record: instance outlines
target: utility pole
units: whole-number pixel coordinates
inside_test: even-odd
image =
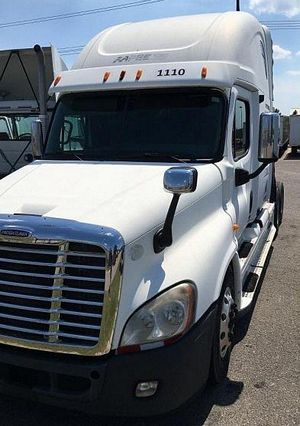
[[[240,11],[240,0],[236,0],[236,11]]]

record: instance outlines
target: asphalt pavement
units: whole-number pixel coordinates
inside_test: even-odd
[[[286,196],[284,221],[269,258],[269,265],[266,271],[254,309],[239,321],[238,342],[233,350],[228,378],[223,385],[207,388],[201,395],[197,395],[195,399],[175,413],[153,419],[119,419],[92,417],[36,403],[0,396],[0,425],[21,426],[59,426],[63,425],[78,426],[169,426],[232,425],[241,426],[245,425],[274,426],[300,425],[299,342],[299,332],[300,322],[299,318],[300,244],[300,152],[295,157],[288,153],[277,163],[277,178],[285,183]]]

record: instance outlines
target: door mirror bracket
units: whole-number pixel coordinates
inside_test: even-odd
[[[248,171],[244,169],[238,168],[236,169],[235,170],[235,186],[240,186],[245,184],[249,182],[250,180],[250,175]]]
[[[165,172],[164,177],[164,187],[167,192],[173,193],[173,197],[170,205],[168,211],[163,227],[156,232],[153,239],[153,247],[155,253],[159,253],[167,247],[171,246],[173,241],[172,229],[173,221],[175,216],[176,210],[181,194],[195,192],[197,185],[197,178],[198,174],[196,169],[192,167],[172,167]]]

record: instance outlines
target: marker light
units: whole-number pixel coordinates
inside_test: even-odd
[[[136,74],[136,81],[139,81],[142,76],[143,72],[142,70],[138,70]]]
[[[207,70],[208,71],[206,66],[203,66],[201,70],[201,76],[202,78],[206,78],[207,74]]]
[[[61,75],[58,75],[54,80],[53,85],[56,86],[57,86],[57,85],[61,80],[62,79]]]
[[[105,72],[103,79],[103,83],[107,82],[107,81],[109,78],[111,74],[110,72]]]
[[[240,225],[235,223],[235,224],[232,225],[233,232],[239,231],[240,227]]]
[[[124,71],[121,71],[119,78],[119,81],[123,81],[124,77],[125,79],[126,71],[122,70]]]

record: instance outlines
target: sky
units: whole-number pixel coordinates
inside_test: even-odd
[[[173,16],[235,10],[236,0],[153,0],[152,4],[118,10],[114,10],[82,16],[39,23],[8,27],[2,25],[15,21],[37,18],[98,8],[103,8],[138,1],[135,0],[0,0],[0,49],[5,49],[31,47],[36,43],[46,46],[52,44],[59,48],[85,45],[94,35],[109,26],[125,22],[131,22]],[[300,0],[240,0],[241,10],[253,14],[261,21],[281,21],[297,27],[293,30],[277,29],[272,30],[274,57],[274,68],[275,106],[284,114],[289,114],[291,108],[300,107]],[[66,55],[62,57],[69,67],[75,61],[76,55]]]

